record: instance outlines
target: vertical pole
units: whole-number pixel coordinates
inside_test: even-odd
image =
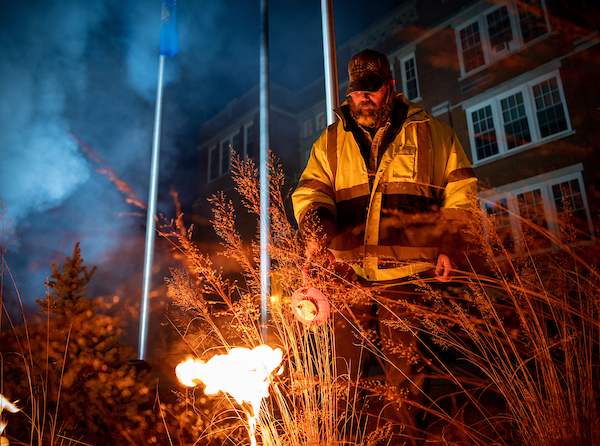
[[[151,285],[151,276],[152,272],[155,232],[155,221],[158,181],[161,124],[162,102],[162,93],[164,62],[164,58],[161,54],[159,57],[159,69],[154,128],[152,154],[150,183],[146,227],[145,257],[144,262],[143,282],[142,301],[140,319],[138,359],[144,362],[146,354],[147,333],[148,331],[149,296]]]
[[[339,105],[339,96],[337,68],[334,25],[332,0],[321,0],[322,20],[323,40],[325,75],[326,92],[327,124],[329,125],[335,122],[336,116],[334,111]]]
[[[260,51],[260,145],[259,170],[260,192],[260,267],[261,289],[261,330],[263,342],[266,342],[267,332],[267,319],[268,303],[270,295],[270,257],[268,248],[270,235],[270,194],[268,165],[269,143],[269,64],[268,41],[268,0],[261,0],[261,28]]]

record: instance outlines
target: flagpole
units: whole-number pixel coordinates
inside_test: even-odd
[[[270,194],[268,167],[269,135],[269,64],[268,41],[268,0],[261,0],[260,6],[261,18],[260,63],[260,151],[259,161],[260,205],[260,267],[261,289],[261,332],[264,343],[267,339],[267,326],[268,304],[270,293],[270,258],[268,249],[270,230]]]
[[[144,362],[146,358],[147,339],[149,316],[149,306],[155,235],[155,222],[158,182],[161,124],[163,89],[163,75],[165,58],[174,56],[178,51],[178,38],[176,24],[176,0],[164,0],[162,4],[161,16],[160,47],[158,81],[155,112],[152,153],[148,206],[147,215],[142,297],[140,317],[138,352],[138,361]]]
[[[329,125],[335,122],[336,116],[334,111],[339,105],[339,97],[337,67],[334,24],[332,0],[321,0],[322,21],[323,41],[326,91],[327,124]]]
[[[159,168],[160,142],[163,86],[164,57],[160,54],[159,61],[158,84],[156,102],[152,154],[150,181],[146,226],[145,255],[143,275],[142,304],[140,318],[139,341],[139,346],[138,359],[145,360],[146,352],[146,345],[148,328],[149,306],[149,295],[151,287],[151,280],[155,235],[155,221]]]

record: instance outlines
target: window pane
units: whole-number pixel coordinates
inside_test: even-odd
[[[477,156],[477,160],[481,160],[499,153],[498,152],[498,148],[496,134],[494,127],[491,106],[487,106],[472,113],[472,118],[475,135],[474,136]]]
[[[251,124],[246,128],[245,141],[245,152],[246,156],[252,158],[254,154],[254,131],[253,124]]]
[[[534,97],[535,101],[540,132],[542,138],[565,130],[568,128],[563,104],[561,100],[558,85],[557,78],[551,78],[533,87]]]
[[[216,179],[219,175],[219,153],[218,146],[209,151],[209,181]]]
[[[233,135],[232,140],[231,147],[234,152],[239,155],[239,145],[240,147],[239,140],[239,133],[235,133],[237,134]]]
[[[311,136],[313,133],[313,123],[312,119],[310,119],[306,121],[304,127],[304,136],[307,137]]]
[[[524,44],[548,32],[547,25],[545,21],[544,14],[540,0],[520,0],[517,2],[518,6],[519,21]]]
[[[505,248],[509,252],[514,252],[514,239],[511,226],[507,200],[505,197],[492,203],[486,203],[485,207],[491,223],[493,225],[490,229],[490,234],[489,234],[493,247],[497,249]]]
[[[318,130],[320,131],[325,129],[327,125],[326,117],[325,114],[323,114],[318,117]]]
[[[488,28],[489,32],[490,44],[493,51],[498,52],[509,48],[508,44],[513,38],[507,6],[504,6],[487,15]]]
[[[465,72],[468,72],[480,66],[484,65],[485,61],[484,57],[479,28],[479,23],[475,22],[460,31],[461,48]]]
[[[520,92],[517,94],[501,100],[502,113],[507,142],[508,149],[520,146],[531,141],[531,137],[523,99],[523,94]]]
[[[517,195],[520,216],[524,220],[522,224],[522,230],[526,244],[533,249],[546,248],[551,246],[551,239],[527,223],[527,220],[542,229],[548,229],[548,226],[540,188],[535,190],[530,191]]]
[[[222,142],[221,149],[221,166],[220,173],[223,174],[229,171],[230,169],[230,147],[228,139],[227,141]]]
[[[553,198],[555,203],[561,229],[561,233],[564,237],[567,234],[571,235],[575,234],[575,239],[589,239],[590,237],[588,220],[583,198],[578,180],[575,179],[570,181],[557,184],[552,187]]]
[[[411,57],[411,59],[404,61],[404,70],[406,82],[406,91],[404,92],[407,99],[411,100],[419,96],[416,70],[415,59]]]

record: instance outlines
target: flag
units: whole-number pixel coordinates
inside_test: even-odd
[[[164,0],[162,4],[161,19],[160,44],[160,53],[163,57],[168,58],[174,56],[178,51],[177,17],[176,14],[176,0]]]

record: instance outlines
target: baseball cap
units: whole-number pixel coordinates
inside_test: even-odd
[[[371,92],[378,91],[386,81],[392,79],[389,61],[385,55],[375,50],[367,49],[353,56],[348,65],[349,83],[346,92],[346,97],[352,93],[358,91],[364,91]]]

